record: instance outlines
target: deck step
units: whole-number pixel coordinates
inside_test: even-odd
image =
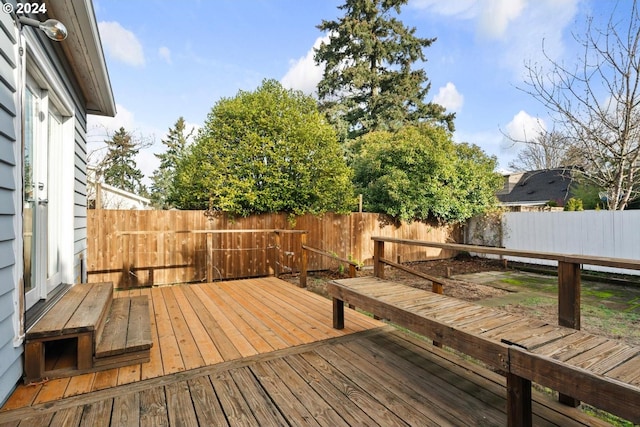
[[[106,324],[95,351],[95,360],[121,355],[127,353],[133,353],[150,349],[152,344],[149,315],[149,304],[147,296],[137,296],[125,298],[117,298],[113,300],[110,312],[107,318]]]
[[[113,297],[113,283],[96,283],[94,284],[83,284],[74,286],[38,321],[32,327],[26,334],[26,340],[44,339],[87,332],[100,332],[102,328]]]
[[[152,345],[148,296],[113,298],[113,283],[100,283],[98,284],[80,284],[72,287],[48,312],[27,331],[25,338],[25,382],[39,381],[44,378],[57,378],[147,362],[150,357],[150,349]]]

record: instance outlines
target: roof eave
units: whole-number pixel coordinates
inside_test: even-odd
[[[48,15],[60,20],[68,29],[68,38],[60,44],[66,56],[69,61],[86,101],[86,113],[112,117],[116,115],[116,108],[113,94],[92,2],[88,0],[50,0],[46,2]]]

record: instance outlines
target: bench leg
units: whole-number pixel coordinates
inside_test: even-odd
[[[528,427],[532,426],[532,411],[531,388],[531,381],[507,372],[507,408],[508,426],[513,427],[519,426],[522,427]]]
[[[333,327],[336,329],[344,329],[344,302],[336,298],[333,298]]]

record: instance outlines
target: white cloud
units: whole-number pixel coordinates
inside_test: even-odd
[[[290,62],[290,68],[281,80],[282,85],[287,88],[300,90],[307,94],[315,94],[317,86],[321,79],[323,72],[323,67],[316,64],[314,58],[315,52],[315,48],[319,47],[322,42],[328,42],[328,36],[317,38],[312,49],[310,49],[305,56]]]
[[[433,99],[434,102],[443,106],[448,110],[453,112],[457,112],[461,111],[464,101],[464,96],[460,94],[455,86],[452,82],[448,82],[444,87],[439,88],[438,94],[435,95]]]
[[[568,26],[572,24],[577,13],[579,0],[451,0],[447,1],[437,0],[412,0],[410,4],[413,8],[451,19],[471,21],[479,41],[487,47],[500,51],[500,64],[514,71],[518,78],[523,79],[524,61],[540,62],[545,60],[542,50],[543,39],[545,52],[552,59],[559,59],[564,52],[563,34]]]
[[[159,57],[163,59],[166,63],[171,64],[172,64],[171,52],[169,48],[163,46],[158,49],[158,53]]]
[[[102,132],[105,135],[107,131],[114,131],[122,127],[126,129],[131,129],[134,125],[135,119],[133,113],[120,104],[116,104],[116,109],[117,113],[115,117],[110,117],[94,115],[87,115],[87,132],[89,135]]]
[[[144,66],[145,62],[144,54],[142,45],[137,38],[134,33],[124,28],[117,22],[99,22],[98,25],[102,42],[110,56],[117,60],[129,65],[137,67]]]
[[[486,0],[481,3],[478,24],[478,30],[480,34],[490,38],[500,38],[504,36],[510,23],[520,16],[525,5],[525,0]]]
[[[454,16],[467,19],[477,15],[477,0],[450,0],[446,1],[438,0],[412,0],[410,5],[416,9],[427,10],[434,13],[446,16]]]
[[[531,141],[537,137],[540,133],[546,130],[546,123],[540,118],[531,116],[523,110],[520,110],[506,126],[501,149],[503,153],[509,153],[513,154],[519,150],[522,142]]]

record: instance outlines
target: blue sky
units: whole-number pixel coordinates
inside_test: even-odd
[[[288,87],[312,93],[322,73],[313,60],[313,47],[324,35],[315,27],[324,19],[331,20],[343,15],[338,8],[344,0],[136,0],[93,0],[118,111],[116,118],[89,116],[90,160],[94,161],[107,134],[121,126],[154,144],[137,157],[138,166],[148,178],[158,164],[152,153],[164,150],[161,141],[180,115],[192,126],[201,126],[215,103],[223,97],[232,97],[240,90],[255,90],[265,78],[275,78]],[[587,15],[597,20],[608,19],[617,4],[613,0],[410,0],[399,17],[408,26],[416,27],[418,37],[437,37],[437,41],[425,51],[427,62],[418,65],[425,69],[432,86],[428,97],[457,113],[455,141],[478,144],[487,154],[498,156],[500,169],[506,169],[518,149],[503,136],[505,132],[522,139],[524,132],[531,137],[539,123],[549,128],[550,124],[543,107],[519,88],[524,88],[525,63],[543,61],[542,44],[548,54],[556,60],[575,63],[577,49],[572,33],[583,34]],[[626,0],[621,0],[618,9],[628,9]]]

